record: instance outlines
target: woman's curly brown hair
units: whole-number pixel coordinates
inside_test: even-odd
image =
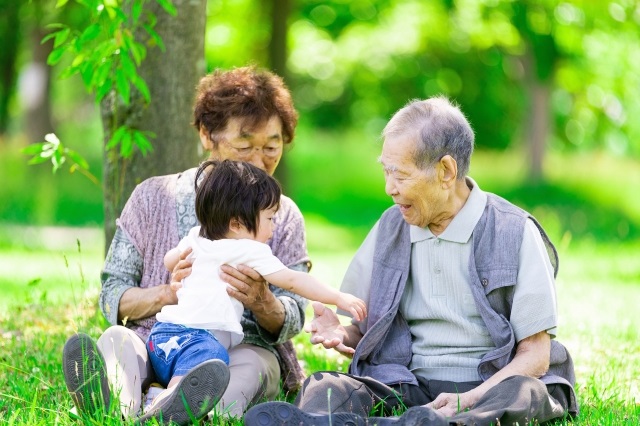
[[[266,122],[276,114],[281,120],[283,127],[283,140],[286,145],[293,140],[298,118],[298,114],[294,107],[290,92],[280,77],[268,71],[249,66],[230,70],[216,70],[201,79],[196,90],[196,98],[194,108],[194,126],[199,131],[202,125],[212,135],[212,139],[216,142],[215,134],[225,130],[230,118],[238,118],[245,120],[245,124],[251,128]]]

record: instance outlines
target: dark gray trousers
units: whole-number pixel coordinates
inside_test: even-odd
[[[330,412],[352,412],[363,417],[395,415],[406,408],[423,405],[432,401],[441,393],[463,393],[476,387],[482,382],[469,382],[459,383],[443,381],[418,379],[420,385],[401,384],[390,387],[371,378],[333,372],[319,372],[308,377],[296,399],[296,405],[305,412],[326,414]],[[561,385],[552,385],[548,387],[539,380],[522,376],[515,376],[506,379],[492,388],[469,410],[447,418],[434,411],[430,416],[434,425],[495,425],[499,421],[502,426],[510,425],[517,422],[521,425],[535,419],[540,423],[563,417],[568,409],[567,395]]]

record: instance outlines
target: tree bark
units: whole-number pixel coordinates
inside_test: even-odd
[[[271,8],[270,12],[271,22],[271,36],[268,47],[269,63],[271,70],[280,76],[288,83],[288,75],[286,62],[288,54],[287,45],[288,22],[291,6],[291,0],[271,0],[270,3]],[[285,154],[282,158],[276,170],[275,175],[282,187],[285,193],[289,185],[289,175]]]
[[[0,15],[0,40],[2,40],[2,46],[0,49],[0,135],[3,135],[7,130],[9,122],[9,105],[11,97],[14,93],[17,73],[16,70],[16,62],[18,54],[18,48],[20,44],[21,26],[21,21],[19,17],[19,11],[22,3],[13,0],[0,0],[0,9],[2,12]]]
[[[528,176],[530,183],[536,184],[543,180],[544,172],[544,160],[547,138],[551,129],[551,108],[552,78],[539,78],[536,72],[536,58],[531,48],[528,48],[524,59],[525,71],[525,87],[529,101],[529,106],[528,110],[529,114],[525,127],[525,141],[528,147],[529,161],[529,169]]]
[[[206,16],[206,0],[174,0],[173,3],[177,10],[177,16],[170,16],[154,1],[144,6],[157,17],[156,31],[163,40],[166,50],[162,51],[159,47],[147,47],[147,55],[138,72],[148,85],[151,96],[151,104],[145,105],[142,96],[133,94],[130,106],[124,107],[113,95],[106,98],[101,107],[104,132],[105,154],[103,164],[104,205],[105,221],[105,250],[109,246],[115,232],[115,221],[135,186],[148,177],[175,173],[197,165],[199,156],[199,145],[197,133],[192,126],[192,111],[196,85],[205,72],[204,43]],[[153,151],[144,156],[136,149],[130,158],[124,159],[116,152],[106,150],[106,146],[117,123],[126,123],[136,129],[153,131],[157,137],[152,141]]]
[[[30,43],[32,54],[32,59],[22,77],[29,79],[24,83],[29,94],[24,98],[26,112],[25,129],[27,136],[29,142],[39,142],[43,141],[46,134],[54,132],[52,121],[51,94],[51,74],[52,68],[47,65],[47,58],[54,47],[51,39],[44,43],[40,43],[46,33],[40,25],[32,27],[30,38]]]

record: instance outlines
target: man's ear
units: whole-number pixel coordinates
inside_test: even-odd
[[[440,169],[438,171],[440,180],[443,188],[448,188],[455,184],[457,177],[457,162],[452,156],[447,154],[441,158],[438,164]]]

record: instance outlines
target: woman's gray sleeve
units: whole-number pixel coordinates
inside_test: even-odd
[[[141,255],[125,234],[118,226],[106,257],[104,267],[101,274],[101,280],[102,286],[99,298],[99,305],[104,315],[110,324],[114,325],[118,325],[118,310],[121,297],[124,292],[130,288],[135,287],[139,287],[141,281],[143,266],[143,261]]]

